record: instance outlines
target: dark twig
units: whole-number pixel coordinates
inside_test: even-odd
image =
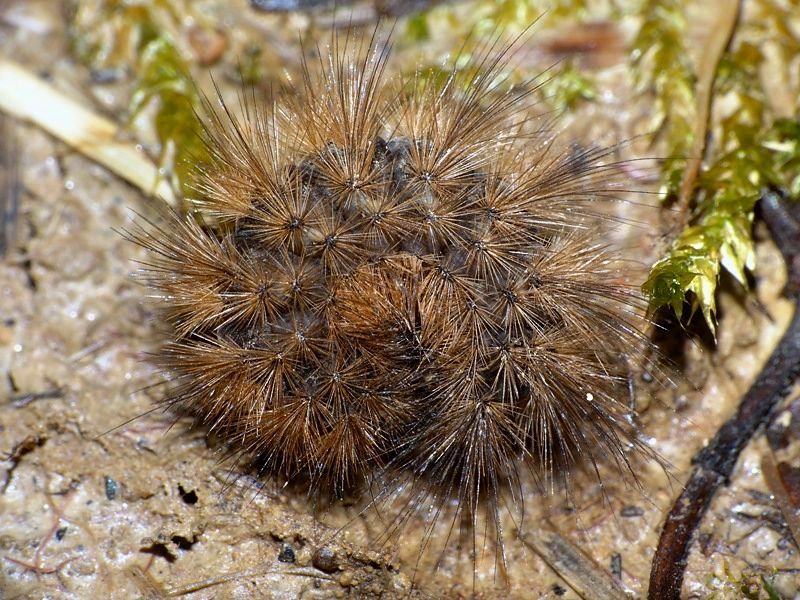
[[[773,410],[788,391],[800,371],[800,312],[796,311],[786,332],[756,380],[742,400],[735,415],[723,425],[710,443],[693,458],[694,469],[690,478],[666,519],[652,565],[648,598],[655,600],[678,599],[692,537],[718,487],[727,482],[741,451],[761,425],[765,424]],[[800,210],[797,205],[789,203],[776,192],[767,191],[761,197],[761,213],[787,263],[789,275],[785,293],[796,299],[800,290]]]
[[[64,390],[58,387],[41,392],[29,393],[14,395],[10,398],[10,404],[15,408],[23,408],[35,401],[51,399],[63,398]]]
[[[21,192],[21,181],[19,171],[19,154],[16,139],[13,128],[8,118],[0,113],[0,259],[4,258],[13,245],[15,236],[14,232],[19,212],[19,199]]]

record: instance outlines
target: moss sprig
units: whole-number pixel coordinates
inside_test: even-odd
[[[448,52],[455,51],[456,55],[450,56],[440,64],[430,64],[424,74],[426,78],[440,79],[447,76],[454,66],[457,70],[474,69],[471,57],[484,51],[480,46],[481,40],[496,39],[500,31],[506,40],[522,34],[529,28],[543,29],[559,21],[573,21],[589,14],[587,2],[583,0],[559,0],[555,2],[543,2],[539,0],[502,0],[498,2],[479,0],[465,4],[470,8],[464,12],[464,6],[450,5],[435,6],[419,12],[412,16],[406,21],[399,40],[399,44],[423,44],[432,41],[432,32],[451,31],[452,47],[447,48]],[[593,73],[579,67],[571,59],[551,65],[534,83],[540,86],[542,102],[555,111],[574,108],[582,102],[594,100],[598,95]],[[498,76],[507,84],[531,84],[530,74],[511,62],[507,66],[507,70]],[[463,18],[463,13],[469,14],[469,18]]]
[[[171,170],[173,175],[173,187],[184,196],[188,193],[191,163],[205,160],[206,152],[200,136],[201,127],[195,112],[199,104],[199,95],[188,65],[177,42],[177,31],[181,15],[191,8],[172,0],[144,0],[137,2],[118,0],[94,0],[78,3],[72,13],[70,32],[73,54],[95,72],[130,72],[133,77],[133,87],[128,108],[128,119],[131,123],[144,111],[152,108],[154,126],[159,144],[158,161],[167,170]]]
[[[653,120],[650,125],[651,130],[664,139],[665,155],[672,157],[686,157],[693,142],[692,125],[695,114],[694,89],[696,78],[684,41],[687,25],[685,14],[686,3],[682,0],[646,0],[640,9],[641,25],[631,45],[631,57],[635,82],[639,90],[652,90],[654,102]],[[662,172],[662,192],[664,196],[675,195],[680,184],[683,165],[675,161],[667,161]]]
[[[652,312],[667,305],[681,318],[687,293],[693,311],[699,309],[712,333],[716,330],[716,289],[721,270],[725,271],[747,287],[746,271],[756,267],[752,226],[755,203],[766,186],[779,187],[796,196],[798,191],[798,149],[800,145],[800,127],[795,119],[775,119],[759,74],[764,62],[763,41],[757,44],[749,40],[744,31],[737,31],[730,47],[719,62],[715,76],[714,97],[736,107],[723,112],[717,107],[713,126],[714,141],[696,184],[694,202],[687,227],[679,233],[665,256],[655,263],[642,289],[649,295]],[[659,63],[667,58],[675,65],[686,64],[686,57],[676,56],[673,50],[655,51],[652,79],[660,82],[655,89],[664,122],[668,124],[668,154],[679,156],[688,143],[679,139],[690,129],[691,79],[685,66],[673,71],[675,78],[672,82],[660,72]],[[650,14],[657,21],[645,21],[642,28],[652,32],[656,22],[661,21],[668,33],[678,18],[674,12],[665,11],[662,6],[653,8]],[[669,160],[662,173],[666,193],[670,195],[681,178],[683,165]],[[791,36],[789,30],[776,30],[772,38]],[[654,40],[652,33],[644,32],[638,38]],[[668,3],[677,11],[678,3]],[[761,18],[776,13],[763,12]],[[775,8],[770,1],[763,6]]]

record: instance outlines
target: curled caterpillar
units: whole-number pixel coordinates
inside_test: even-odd
[[[455,503],[459,515],[473,526],[484,508],[501,543],[502,490],[515,489],[526,470],[545,493],[568,483],[573,464],[612,463],[631,474],[630,452],[658,458],[640,439],[630,413],[628,385],[634,358],[648,342],[636,323],[641,306],[604,234],[608,224],[597,205],[615,194],[617,166],[601,162],[610,154],[604,149],[559,148],[542,118],[533,116],[534,84],[498,91],[510,50],[488,46],[472,76],[456,69],[443,79],[422,70],[410,81],[386,76],[388,45],[347,35],[323,51],[318,65],[306,65],[301,82],[274,107],[246,100],[243,116],[210,106],[206,135],[211,162],[198,170],[198,215],[143,226],[132,237],[152,253],[145,270],[173,336],[157,358],[176,382],[165,402],[179,406],[270,474],[305,483],[315,499],[339,498],[377,484],[381,498],[411,480],[409,509]]]

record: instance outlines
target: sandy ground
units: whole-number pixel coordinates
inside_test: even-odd
[[[359,515],[359,503],[316,513],[299,490],[279,489],[268,479],[234,471],[223,459],[225,446],[152,407],[163,394],[160,378],[144,355],[159,344],[145,289],[129,276],[144,253],[119,235],[151,202],[138,191],[30,125],[14,123],[23,188],[13,247],[0,263],[0,547],[0,598],[158,598],[176,595],[197,598],[463,597],[473,592],[473,562],[455,538],[443,549],[420,554],[420,533],[429,521],[423,513],[412,519],[402,537],[381,543],[382,524],[373,514]],[[609,468],[604,468],[605,493],[579,474],[572,503],[536,497],[530,488],[525,522],[507,525],[505,574],[495,570],[492,548],[477,558],[475,589],[484,598],[574,598],[576,592],[523,540],[554,531],[578,546],[634,597],[643,597],[662,520],[687,475],[690,458],[724,422],[774,346],[789,319],[792,307],[781,296],[785,268],[775,248],[760,229],[755,281],[761,308],[734,291],[722,292],[720,336],[714,350],[696,342],[683,345],[687,370],[675,369],[675,387],[639,384],[643,431],[650,444],[672,464],[671,477],[654,465],[634,464],[644,490],[633,489]],[[719,491],[692,548],[684,589],[685,597],[706,597],[716,588],[730,589],[741,573],[765,573],[785,598],[800,594],[799,553],[761,476],[761,461],[768,449],[761,435],[745,451],[728,486]],[[0,33],[0,53],[21,63],[85,105],[114,114],[124,103],[106,88],[91,84],[86,69],[69,57],[62,13],[41,1],[27,4],[45,30],[5,27]],[[637,109],[625,105],[626,94],[617,89],[582,118],[619,116],[617,140],[636,134]],[[450,524],[442,518],[433,532],[432,548],[442,546]],[[280,26],[280,20],[239,13],[238,19],[254,19],[264,28]],[[608,81],[619,81],[618,68]]]

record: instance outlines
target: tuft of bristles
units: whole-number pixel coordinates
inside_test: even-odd
[[[249,99],[240,118],[224,107],[210,112],[206,131],[211,163],[199,170],[199,212],[215,224],[203,225],[203,217],[168,217],[166,224],[144,226],[132,236],[152,253],[146,271],[174,337],[158,356],[161,364],[177,381],[166,402],[182,407],[240,452],[287,480],[306,480],[315,497],[337,497],[379,480],[389,484],[410,476],[414,506],[443,506],[450,498],[473,524],[482,507],[488,507],[499,538],[502,489],[518,487],[521,472],[528,469],[543,490],[568,482],[571,464],[609,462],[628,472],[630,450],[652,454],[637,436],[628,400],[630,369],[645,340],[635,324],[640,304],[605,241],[597,203],[613,196],[615,165],[602,165],[607,150],[556,149],[553,138],[531,113],[533,85],[498,92],[508,51],[488,46],[475,76],[465,78],[455,70],[445,81],[421,72],[408,82],[384,74],[389,49],[373,40],[357,43],[349,36],[334,40],[315,67],[306,65],[301,83],[274,108]]]

